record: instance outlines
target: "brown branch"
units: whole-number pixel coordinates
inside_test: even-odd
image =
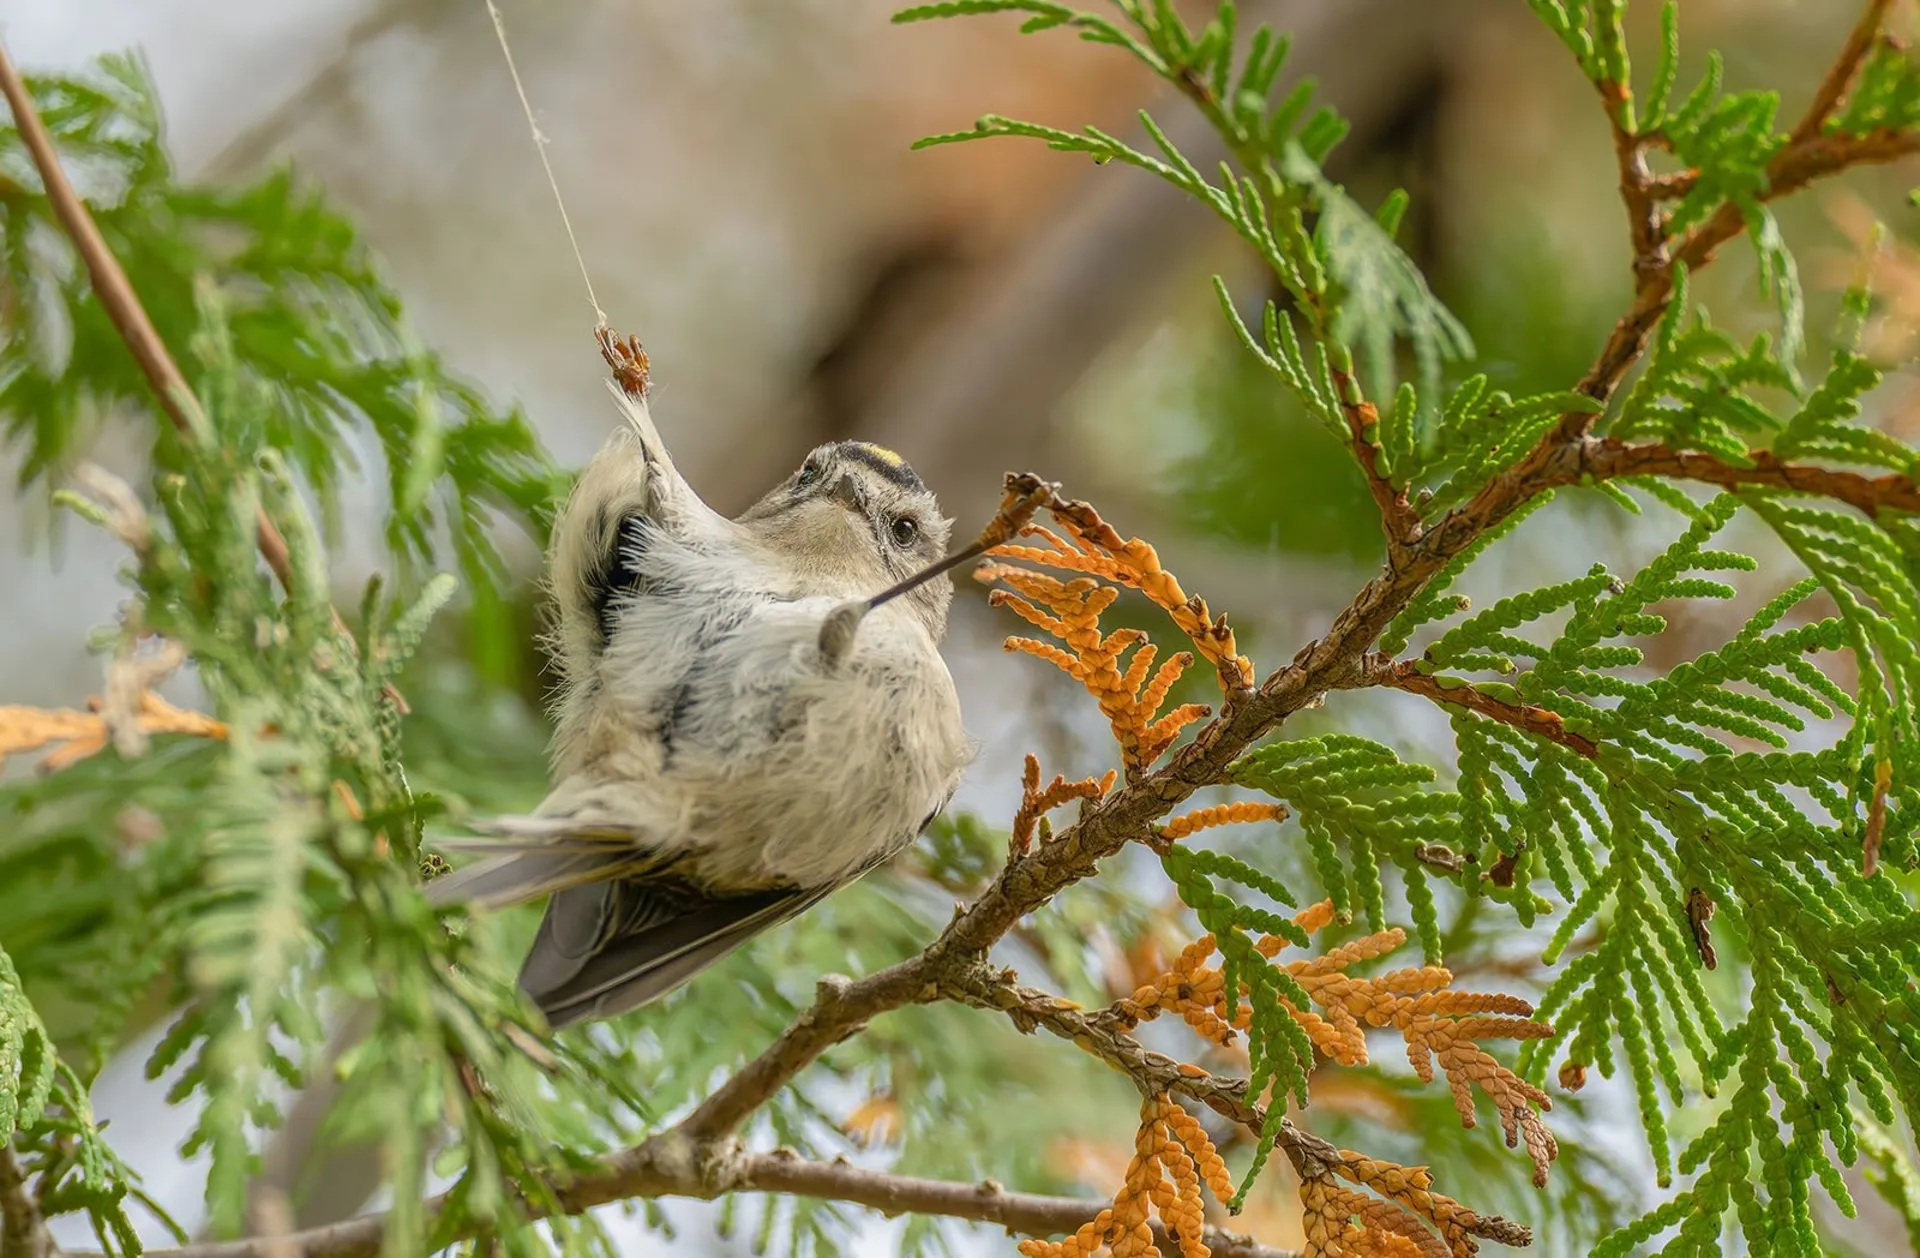
[[[1691,174],[1653,183],[1640,160],[1651,137],[1623,137],[1615,120],[1616,148],[1631,141],[1633,165],[1625,148],[1621,148],[1622,192],[1633,226],[1637,283],[1633,305],[1616,327],[1578,390],[1604,403],[1644,348],[1647,338],[1667,309],[1679,264],[1693,271],[1709,263],[1720,248],[1746,227],[1738,207],[1723,203],[1708,220],[1669,246],[1664,260],[1648,265],[1659,253],[1646,251],[1645,226],[1656,187],[1662,195],[1678,195],[1692,186]],[[1808,109],[1768,168],[1768,186],[1760,198],[1766,202],[1792,194],[1814,180],[1854,165],[1884,163],[1920,150],[1920,132],[1883,130],[1863,137],[1823,133],[1821,129],[1850,87],[1890,7],[1890,0],[1866,0],[1861,18],[1826,75]],[[1556,449],[1590,433],[1598,414],[1570,411],[1516,471],[1524,478],[1538,472],[1539,465]]]
[[[1436,703],[1464,708],[1573,750],[1589,760],[1598,757],[1599,747],[1593,740],[1566,728],[1563,717],[1547,708],[1500,699],[1464,680],[1420,671],[1419,661],[1408,660],[1393,662],[1384,657],[1374,657],[1356,684],[1388,687],[1419,695]]]
[[[1840,501],[1871,517],[1885,509],[1920,514],[1920,484],[1901,472],[1872,476],[1859,472],[1788,462],[1766,450],[1751,451],[1752,466],[1742,467],[1703,452],[1677,450],[1660,443],[1628,443],[1612,437],[1585,440],[1556,459],[1541,481],[1546,486],[1639,475],[1712,483],[1731,490],[1752,485],[1799,491]]]
[[[11,1147],[0,1143],[0,1258],[56,1258],[59,1252],[46,1228],[36,1197],[29,1191],[24,1174]]]
[[[1403,490],[1378,471],[1377,460],[1380,453],[1377,434],[1379,418],[1376,406],[1363,398],[1357,379],[1335,367],[1331,372],[1347,424],[1352,452],[1376,505],[1386,542],[1388,563],[1392,565],[1403,561],[1408,546],[1419,540],[1425,528],[1419,513]],[[1199,90],[1211,91],[1201,84]]]
[[[968,1184],[900,1176],[839,1161],[823,1162],[804,1159],[787,1150],[751,1154],[729,1140],[706,1146],[670,1132],[602,1160],[599,1168],[559,1188],[560,1204],[570,1214],[637,1197],[679,1197],[708,1200],[734,1192],[766,1192],[833,1200],[868,1207],[889,1216],[912,1212],[997,1225],[1012,1233],[1046,1235],[1073,1231],[1108,1205],[1105,1201],[1009,1192],[993,1181]],[[147,1258],[276,1258],[285,1253],[305,1258],[375,1258],[381,1248],[383,1216],[368,1216],[332,1225],[278,1236],[146,1251]],[[1205,1236],[1212,1253],[1228,1258],[1290,1258],[1288,1253],[1213,1228]],[[430,1215],[445,1206],[445,1198],[436,1198],[428,1207]]]
[[[1817,88],[1809,106],[1789,137],[1792,142],[1809,141],[1819,136],[1826,123],[1843,103],[1878,38],[1892,7],[1892,0],[1868,0],[1847,41]]]
[[[972,968],[946,996],[981,1008],[1001,1010],[1026,1034],[1043,1027],[1131,1077],[1145,1096],[1174,1092],[1198,1101],[1257,1136],[1262,1132],[1269,1114],[1247,1094],[1247,1080],[1221,1078],[1194,1066],[1143,1048],[1129,1032],[1135,1022],[1116,1007],[1090,1012],[1046,992],[1018,985],[1012,970],[995,972],[983,965]],[[1306,1181],[1348,1172],[1366,1159],[1305,1131],[1282,1118],[1275,1143],[1287,1155],[1297,1176]],[[1530,1229],[1498,1216],[1479,1216],[1462,1225],[1467,1232],[1511,1245],[1531,1244]]]
[[[1665,224],[1657,203],[1656,185],[1646,159],[1649,138],[1628,130],[1622,121],[1631,100],[1630,85],[1609,80],[1596,84],[1604,103],[1614,142],[1621,197],[1627,211],[1635,274],[1645,274],[1665,265]]]
[[[996,971],[981,964],[956,977],[942,992],[947,998],[1006,1015],[1023,1034],[1044,1028],[1130,1077],[1145,1095],[1173,1092],[1197,1101],[1258,1138],[1268,1117],[1264,1108],[1248,1097],[1245,1079],[1224,1079],[1162,1053],[1145,1049],[1109,1010],[1089,1011],[1038,989],[1020,986],[1013,970]],[[1299,1173],[1308,1177],[1324,1173],[1326,1166],[1341,1160],[1333,1145],[1283,1119],[1277,1143]]]
[[[1650,175],[1646,185],[1647,194],[1656,201],[1675,200],[1685,196],[1698,181],[1697,171],[1688,170],[1666,174]]]

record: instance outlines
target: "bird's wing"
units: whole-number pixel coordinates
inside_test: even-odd
[[[676,536],[715,535],[726,531],[730,524],[701,500],[675,467],[643,400],[630,397],[610,380],[609,388],[626,421],[584,470],[553,529],[549,571],[558,610],[557,642],[561,666],[577,670],[599,655],[609,637],[619,599],[641,592],[638,565],[650,526]]]
[[[556,1029],[584,1019],[613,1016],[666,994],[764,930],[801,913],[836,888],[780,889],[727,897],[707,896],[691,888],[623,881],[568,889],[553,896],[520,976],[520,985],[533,997]]]

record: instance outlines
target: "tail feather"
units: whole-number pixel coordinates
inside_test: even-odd
[[[832,888],[786,889],[712,898],[626,882],[564,891],[553,898],[520,976],[521,986],[535,999],[556,1029],[581,1021],[625,1012],[665,995],[766,929],[797,915],[826,895]]]
[[[493,911],[604,879],[626,859],[627,854],[611,848],[597,852],[567,851],[528,851],[482,860],[431,881],[424,889],[428,902],[439,907],[460,904]]]
[[[610,850],[646,848],[653,831],[629,824],[561,816],[522,815],[468,821],[466,827],[473,835],[436,836],[434,846],[443,850],[501,854],[532,851],[600,852]]]
[[[467,827],[480,835],[436,837],[432,846],[441,851],[478,853],[488,857],[427,883],[426,894],[431,903],[442,906],[463,903],[490,910],[510,906],[586,883],[613,879],[662,876],[670,872],[678,857],[654,844],[652,831],[624,823],[562,816],[522,815],[472,821]]]

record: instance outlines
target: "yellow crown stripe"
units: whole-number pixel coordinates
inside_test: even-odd
[[[871,443],[861,442],[861,448],[893,467],[902,467],[905,462],[903,456],[893,450]]]

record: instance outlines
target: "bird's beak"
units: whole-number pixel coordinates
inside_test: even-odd
[[[830,500],[838,503],[857,515],[863,516],[867,515],[867,506],[864,495],[855,478],[850,475],[843,475],[830,487],[825,496]]]

